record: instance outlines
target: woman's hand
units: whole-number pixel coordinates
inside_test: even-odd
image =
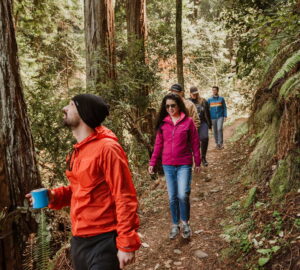
[[[148,169],[149,174],[154,174],[154,167],[153,166],[149,166]]]
[[[198,174],[199,173],[201,172],[201,167],[199,166],[194,168],[194,172]]]

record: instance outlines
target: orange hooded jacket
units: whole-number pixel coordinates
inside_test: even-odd
[[[133,184],[126,155],[113,132],[103,126],[98,126],[96,131],[81,142],[74,145],[74,149],[73,153],[69,159],[66,175],[71,185],[53,189],[54,193],[54,198],[53,203],[49,204],[49,208],[56,209],[60,209],[65,206],[71,206],[70,211],[72,227],[72,235],[86,237],[116,230],[118,235],[116,241],[118,249],[127,252],[136,251],[140,246],[140,241],[137,231],[139,225],[139,221],[137,213],[138,204],[136,196],[136,192]]]

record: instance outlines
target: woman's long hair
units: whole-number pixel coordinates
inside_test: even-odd
[[[183,113],[187,116],[188,116],[188,112],[182,99],[179,95],[172,93],[170,93],[163,98],[160,109],[157,119],[155,128],[157,132],[157,129],[158,131],[160,127],[163,122],[164,118],[168,115],[168,113],[166,109],[166,101],[169,100],[174,100],[177,105],[179,109],[179,113]]]

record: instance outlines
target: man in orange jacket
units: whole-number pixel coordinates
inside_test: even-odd
[[[70,211],[72,227],[71,254],[75,270],[99,269],[108,270],[123,269],[125,265],[132,263],[135,258],[135,252],[140,246],[140,241],[137,231],[139,224],[137,212],[138,204],[135,191],[130,172],[126,155],[113,132],[101,124],[109,114],[109,108],[100,97],[89,94],[81,94],[72,98],[69,104],[63,108],[64,116],[64,124],[72,129],[73,135],[77,141],[67,159],[67,166],[66,175],[71,185],[49,190],[49,208],[60,209],[65,206],[71,206]],[[25,195],[31,199],[29,194]]]

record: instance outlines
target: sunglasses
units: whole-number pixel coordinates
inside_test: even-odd
[[[172,108],[174,108],[178,105],[176,104],[168,104],[165,106],[167,110],[168,109],[171,107]]]

